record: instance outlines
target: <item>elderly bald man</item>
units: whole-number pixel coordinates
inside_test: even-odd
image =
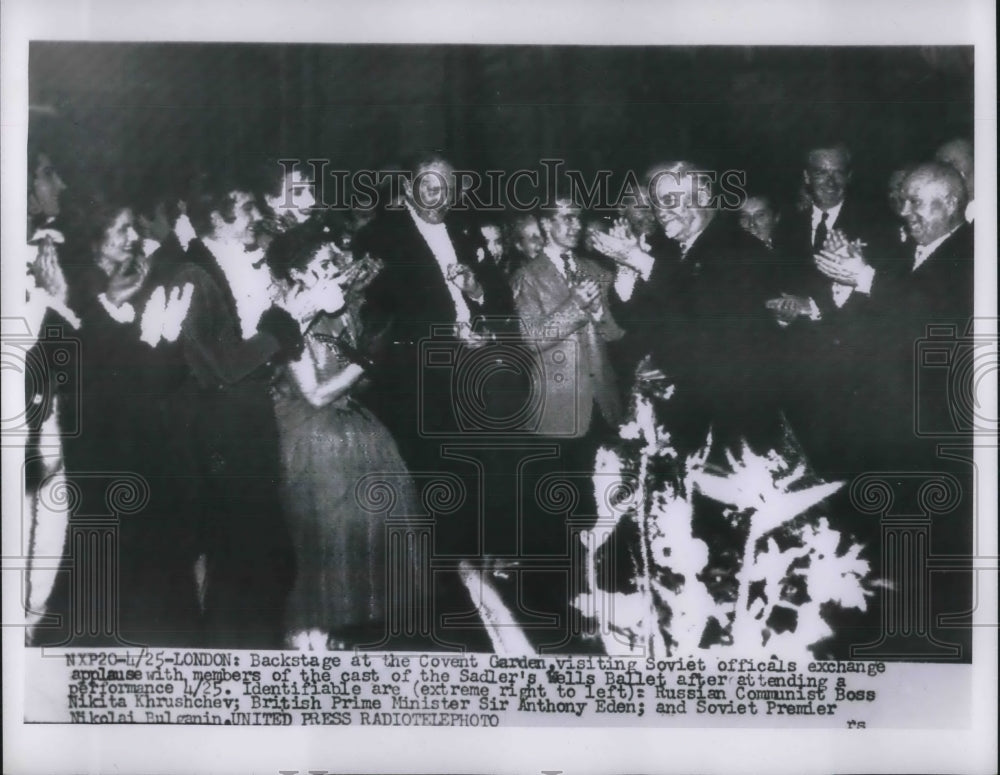
[[[915,249],[907,268],[887,282],[888,272],[877,273],[866,260],[861,249],[851,248],[848,255],[823,251],[816,257],[816,265],[823,274],[875,299],[888,296],[897,296],[905,290],[920,291],[924,298],[920,306],[926,312],[948,306],[952,312],[971,310],[971,276],[973,259],[972,246],[972,232],[965,219],[967,197],[965,181],[956,168],[940,162],[930,162],[914,167],[901,186],[902,202],[901,216]]]
[[[951,399],[943,390],[931,395],[919,382],[926,369],[914,360],[919,344],[930,334],[950,329],[960,339],[973,315],[973,227],[965,221],[966,189],[960,174],[953,167],[934,161],[914,167],[902,186],[902,215],[912,251],[898,260],[896,269],[873,270],[860,250],[854,249],[847,255],[825,251],[815,258],[818,269],[828,276],[868,297],[865,314],[856,321],[846,349],[852,356],[839,377],[845,388],[833,398],[844,406],[843,434],[856,436],[869,465],[884,471],[908,463],[928,465],[937,460],[933,445],[920,437],[918,423],[949,427]]]

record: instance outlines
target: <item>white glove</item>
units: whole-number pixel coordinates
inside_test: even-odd
[[[142,315],[140,340],[154,348],[161,339],[168,342],[176,341],[180,334],[189,309],[193,294],[193,284],[187,283],[181,288],[173,288],[168,295],[162,286],[156,288],[151,295]]]

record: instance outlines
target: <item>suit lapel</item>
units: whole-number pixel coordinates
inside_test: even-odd
[[[553,302],[552,307],[557,307],[564,302],[571,292],[568,282],[558,270],[550,256],[544,252],[529,265],[544,292],[544,296]]]

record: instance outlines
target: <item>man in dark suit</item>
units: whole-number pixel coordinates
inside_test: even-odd
[[[775,233],[775,245],[788,259],[778,287],[779,295],[767,302],[786,328],[776,351],[785,359],[787,379],[781,400],[793,429],[817,472],[830,478],[840,478],[842,466],[852,457],[851,437],[845,435],[841,416],[829,410],[826,397],[832,389],[844,395],[857,396],[867,376],[859,372],[854,344],[857,331],[863,328],[868,298],[818,271],[813,257],[824,249],[847,250],[847,243],[858,244],[880,269],[893,272],[899,239],[889,239],[889,229],[883,225],[885,205],[869,206],[850,194],[849,185],[853,176],[850,152],[842,143],[813,147],[806,154],[802,180],[810,205],[803,211],[785,214]]]
[[[679,448],[689,451],[702,446],[712,426],[715,439],[733,443],[746,434],[765,443],[773,432],[776,413],[768,383],[768,344],[775,331],[765,308],[771,262],[763,243],[743,231],[722,214],[710,181],[690,162],[677,162],[656,167],[648,174],[653,210],[661,229],[648,237],[649,252],[633,247],[624,254],[610,247],[605,237],[595,237],[594,246],[612,256],[630,261],[640,273],[632,297],[617,307],[616,318],[627,330],[624,361],[633,365],[648,354],[651,366],[673,380],[677,393],[668,403],[668,426]]]
[[[367,289],[364,314],[368,328],[381,332],[373,356],[372,384],[366,402],[389,428],[420,490],[440,473],[448,481],[462,483],[455,508],[435,516],[434,554],[453,559],[481,556],[489,505],[480,508],[482,492],[489,487],[479,469],[490,475],[491,461],[457,460],[447,449],[449,443],[469,443],[512,430],[518,407],[524,401],[525,387],[501,364],[503,346],[490,341],[498,335],[517,332],[511,293],[499,267],[486,258],[485,247],[471,228],[465,229],[452,212],[457,201],[454,168],[439,156],[427,156],[412,165],[413,179],[403,182],[403,199],[380,212],[365,238],[365,249],[384,262],[384,268]],[[472,607],[455,572],[436,573],[434,638],[440,642],[489,649],[490,644],[472,618],[470,628],[442,626],[442,615],[468,611]],[[489,456],[488,444],[480,442],[481,450],[470,454]]]
[[[846,351],[852,355],[839,364],[852,391],[832,390],[825,395],[827,407],[839,426],[836,437],[845,453],[838,478],[849,479],[862,472],[905,472],[902,476],[930,481],[944,477],[957,483],[957,499],[930,520],[930,543],[923,549],[933,555],[967,557],[972,551],[971,517],[974,495],[972,471],[961,450],[971,447],[973,420],[966,415],[975,392],[975,369],[962,367],[974,362],[980,346],[995,352],[995,342],[977,343],[966,334],[973,315],[974,259],[972,226],[966,222],[966,188],[958,171],[946,164],[932,161],[913,168],[902,185],[902,213],[912,251],[901,260],[898,272],[872,267],[861,250],[836,254],[825,250],[816,258],[819,271],[868,301],[863,313],[846,333]],[[956,571],[926,575],[913,589],[910,575],[890,579],[895,586],[884,591],[886,612],[914,611],[913,637],[893,640],[892,649],[928,654],[924,631],[941,642],[963,646],[961,657],[968,660],[971,637],[968,626],[939,627],[938,614],[966,612],[971,608],[971,576]],[[845,496],[837,504],[837,512],[852,521],[852,530],[873,546],[878,546],[881,521],[869,514],[859,515]],[[929,506],[914,490],[900,491],[893,504],[894,514],[923,514]],[[879,573],[889,577],[908,561],[899,558],[901,565],[883,564]],[[951,445],[951,455],[938,452],[941,442]],[[943,372],[944,379],[934,383],[931,372]],[[918,559],[903,546],[903,556]]]
[[[198,488],[191,493],[203,517],[199,548],[206,556],[207,589],[204,603],[208,644],[219,648],[274,648],[283,645],[284,606],[294,578],[294,552],[279,498],[280,467],[277,426],[269,386],[273,365],[297,357],[302,347],[301,321],[310,317],[306,309],[295,316],[277,305],[263,304],[265,312],[256,311],[251,322],[256,333],[245,337],[240,318],[240,305],[224,269],[227,260],[245,262],[245,275],[253,274],[246,248],[255,243],[254,223],[260,218],[250,194],[235,190],[201,201],[191,211],[193,226],[200,237],[189,242],[185,259],[165,268],[167,288],[191,285],[192,302],[175,350],[182,377],[175,390],[165,397],[165,412],[189,432],[176,440],[182,444]]]
[[[905,271],[877,270],[860,250],[845,255],[822,251],[817,258],[817,268],[826,276],[868,301],[863,320],[856,328],[851,344],[861,368],[872,368],[863,395],[856,408],[870,453],[880,449],[888,458],[884,461],[873,460],[871,464],[934,461],[933,450],[913,434],[914,344],[927,335],[929,326],[954,326],[961,336],[972,316],[974,262],[971,225],[965,221],[966,191],[961,175],[949,165],[936,162],[918,165],[907,177],[903,185],[902,215],[914,252],[908,259]],[[936,408],[923,408],[941,414],[942,423],[946,424],[947,396],[940,395]]]
[[[859,241],[867,245],[869,254],[877,264],[882,265],[887,244],[883,204],[874,207],[849,194],[849,185],[853,175],[850,150],[841,143],[812,148],[807,152],[803,175],[805,189],[811,204],[807,210],[785,214],[775,232],[775,246],[791,260],[784,281],[783,292],[799,296],[803,301],[801,314],[809,314],[809,310],[819,310],[817,314],[834,313],[843,308],[850,294],[847,290],[816,271],[811,257],[822,250],[827,239],[836,233],[850,241]]]

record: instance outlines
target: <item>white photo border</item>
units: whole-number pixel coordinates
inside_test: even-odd
[[[996,213],[996,75],[995,6],[988,0],[799,1],[666,3],[585,2],[522,0],[477,4],[450,2],[323,3],[309,0],[223,0],[174,0],[158,3],[105,0],[16,0],[2,5],[3,255],[18,251],[25,201],[28,40],[451,43],[507,43],[675,45],[857,45],[922,44],[975,46],[975,136],[979,213]],[[964,730],[774,730],[506,728],[491,730],[424,728],[228,728],[23,725],[23,640],[19,627],[6,625],[3,638],[5,772],[265,772],[323,770],[334,772],[697,772],[996,771],[997,629],[974,628],[974,725]],[[976,312],[996,330],[996,219],[976,219]],[[977,451],[977,468],[982,474],[978,556],[997,567],[997,449],[984,447]],[[3,448],[3,520],[19,512],[16,450]],[[996,616],[997,592],[995,572],[979,573],[977,617]],[[24,282],[3,263],[3,315],[17,314]],[[17,584],[4,584],[4,624],[17,620]],[[8,384],[5,373],[4,411],[22,394]],[[3,530],[5,581],[11,542],[10,530]]]

